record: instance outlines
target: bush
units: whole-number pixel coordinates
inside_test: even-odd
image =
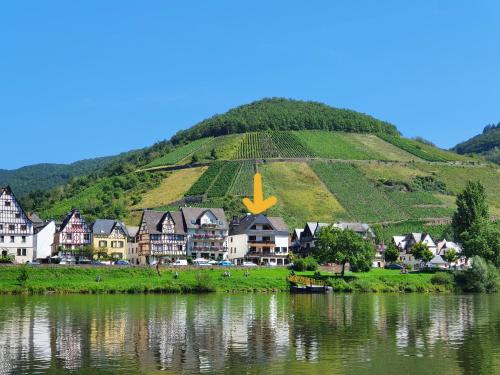
[[[451,273],[441,272],[436,272],[431,278],[431,283],[434,285],[452,285],[454,282],[454,278],[452,274]]]
[[[200,272],[195,275],[195,278],[196,282],[195,287],[196,291],[201,292],[211,292],[215,291],[215,287],[213,281],[208,273],[204,273]]]
[[[353,286],[341,278],[330,278],[327,280],[327,284],[332,287],[332,288],[334,292],[352,292],[353,290]]]
[[[309,256],[305,258],[298,258],[294,259],[293,266],[293,270],[298,271],[316,271],[318,268],[318,264],[315,258]]]
[[[23,286],[25,284],[29,277],[28,271],[26,265],[24,265],[20,267],[20,271],[18,277],[17,275],[17,280],[19,284]]]
[[[464,291],[475,292],[485,292],[489,293],[498,291],[500,288],[500,278],[499,271],[496,267],[489,263],[479,256],[472,257],[472,267],[463,274],[462,283],[463,281],[462,287]]]

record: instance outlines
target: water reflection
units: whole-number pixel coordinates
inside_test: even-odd
[[[399,373],[403,368],[417,374],[438,371],[446,373],[493,373],[500,364],[500,297],[468,295],[296,295],[211,295],[132,296],[104,296],[0,297],[0,374],[7,374],[85,371],[92,368],[101,373],[126,373],[168,370],[190,373],[207,372],[239,373],[243,371],[255,373],[270,369],[277,373],[296,373],[327,370],[331,373]]]

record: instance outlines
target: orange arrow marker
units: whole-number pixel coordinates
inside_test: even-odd
[[[273,196],[269,196],[268,198],[264,200],[263,195],[262,181],[262,177],[260,173],[256,172],[254,176],[254,200],[252,201],[248,198],[244,198],[243,202],[249,211],[253,214],[258,214],[263,212],[277,203],[277,198]]]

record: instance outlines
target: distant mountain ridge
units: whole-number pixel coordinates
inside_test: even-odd
[[[482,133],[473,137],[468,140],[458,144],[451,149],[460,154],[479,154],[485,157],[488,160],[500,164],[500,123],[489,125],[484,128]]]

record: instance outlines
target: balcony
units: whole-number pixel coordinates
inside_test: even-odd
[[[247,257],[251,258],[252,257],[288,257],[288,253],[278,252],[263,251],[263,252],[254,251],[250,251],[248,252],[247,253]]]
[[[249,246],[264,247],[275,247],[275,242],[273,241],[264,241],[252,240],[248,240],[248,244]]]
[[[225,238],[219,234],[193,234],[193,239],[203,239],[218,240],[223,241]]]
[[[219,246],[215,245],[216,246],[193,246],[192,251],[197,251],[195,252],[204,251],[227,251],[227,247],[223,246]]]

